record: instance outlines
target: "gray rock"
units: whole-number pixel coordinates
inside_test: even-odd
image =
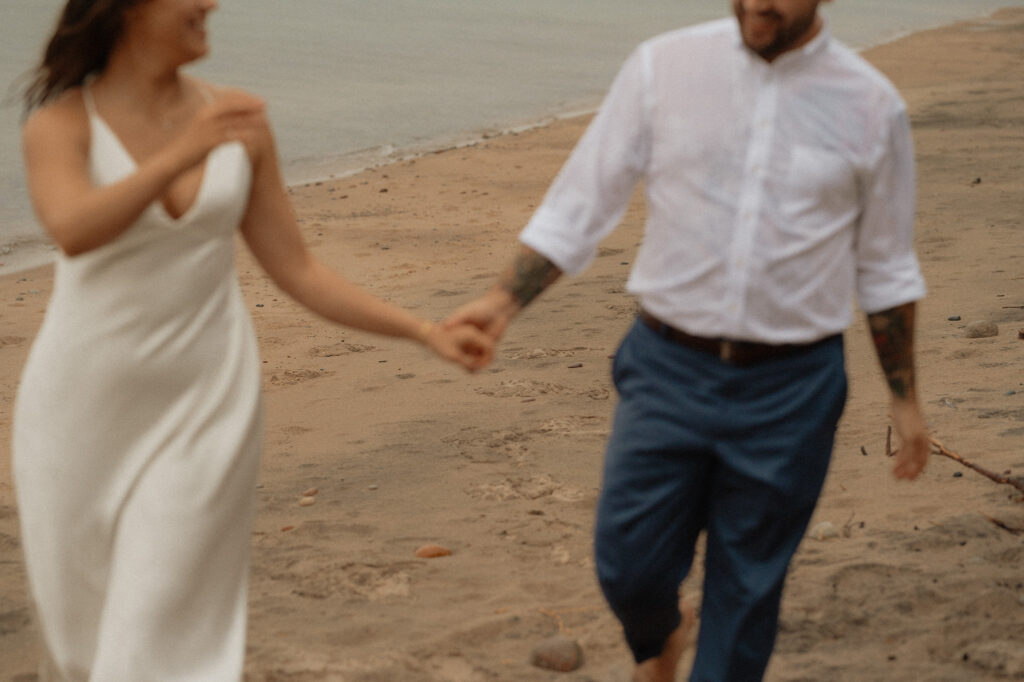
[[[982,338],[998,336],[999,332],[998,327],[995,323],[988,321],[979,321],[968,324],[966,330],[965,334],[967,338]]]
[[[536,644],[531,653],[531,664],[540,668],[562,672],[570,672],[579,668],[583,661],[582,651],[577,641],[561,636],[554,636]]]

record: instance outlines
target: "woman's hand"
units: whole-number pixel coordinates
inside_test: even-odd
[[[421,336],[421,341],[442,358],[459,364],[470,372],[475,372],[487,366],[493,358],[495,340],[471,324],[449,325],[437,325],[425,322]]]
[[[240,141],[252,150],[256,141],[266,128],[265,107],[264,100],[236,90],[218,96],[216,100],[204,106],[191,120],[185,128],[168,146],[168,152],[176,155],[184,171],[201,163],[213,149],[227,142]]]

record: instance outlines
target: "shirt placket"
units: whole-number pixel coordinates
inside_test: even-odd
[[[747,294],[752,280],[752,268],[757,236],[764,212],[765,190],[771,150],[775,133],[778,92],[777,74],[766,64],[750,73],[750,86],[757,89],[749,130],[749,141],[742,171],[735,226],[728,254],[728,283],[725,313],[727,320],[726,328],[735,336],[744,328],[743,321],[746,311]]]

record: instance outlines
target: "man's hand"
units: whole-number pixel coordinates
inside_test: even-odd
[[[446,324],[440,325],[428,325],[422,337],[423,342],[440,357],[460,365],[471,373],[487,367],[493,358],[495,340],[475,326],[468,324]]]
[[[923,469],[928,459],[930,448],[930,439],[917,399],[913,347],[913,335],[915,323],[915,303],[908,303],[897,307],[868,315],[868,321],[877,355],[892,395],[892,408],[897,434],[901,441],[893,471],[895,477],[903,479],[914,479]]]
[[[896,432],[901,444],[895,454],[895,461],[893,472],[896,478],[912,480],[924,469],[930,453],[931,443],[928,431],[923,417],[917,404],[896,400],[893,404],[893,414]]]
[[[518,312],[561,276],[561,270],[545,257],[524,245],[494,287],[477,299],[457,309],[444,323],[445,329],[461,324],[471,324],[484,332],[496,341],[500,339],[510,322]]]
[[[472,325],[486,334],[496,342],[501,338],[511,320],[518,312],[520,308],[518,303],[510,293],[499,287],[495,287],[476,299],[462,306],[455,311],[444,321],[443,326],[448,329],[464,324]]]
[[[893,398],[893,418],[900,441],[899,449],[896,453],[896,463],[893,467],[893,474],[898,478],[914,479],[925,467],[931,447],[931,440],[919,405],[913,363],[913,328],[915,307],[914,303],[905,303],[899,306],[867,315],[867,323],[871,331],[871,337]]]

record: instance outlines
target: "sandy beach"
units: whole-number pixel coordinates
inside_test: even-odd
[[[462,682],[545,680],[603,682],[630,661],[618,626],[601,597],[593,572],[591,533],[604,444],[615,399],[608,362],[636,309],[623,287],[642,232],[643,206],[638,193],[620,228],[604,242],[595,263],[581,277],[561,280],[514,323],[491,368],[475,376],[442,364],[412,344],[340,329],[311,316],[284,297],[240,248],[239,271],[261,345],[266,403],[265,447],[253,535],[247,680],[254,682]],[[924,409],[937,441],[1002,482],[937,453],[915,483],[895,481],[886,454],[888,396],[861,315],[845,337],[851,390],[824,493],[788,578],[777,648],[766,679],[774,682],[867,681],[1024,680],[1024,137],[1024,7],[914,35],[864,53],[901,89],[912,115],[920,185],[916,243],[930,291],[919,309],[917,352]],[[323,260],[374,292],[436,320],[487,288],[515,250],[515,239],[588,122],[583,116],[291,190],[307,242]],[[31,682],[38,652],[22,559],[9,456],[11,411],[18,378],[53,285],[51,266],[0,277],[0,682]],[[573,672],[552,672],[531,665],[532,647],[557,634],[580,644],[584,663]],[[699,605],[702,571],[699,558],[682,594]],[[448,547],[452,555],[422,560],[414,552],[426,543]],[[995,323],[998,334],[971,339],[968,327],[977,322]]]

